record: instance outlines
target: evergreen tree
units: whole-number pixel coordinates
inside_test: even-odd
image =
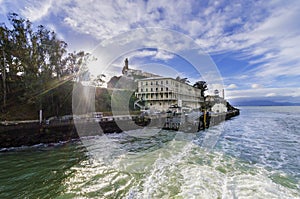
[[[67,82],[78,81],[87,76],[88,72],[86,64],[90,59],[90,54],[86,53],[82,51],[69,53],[67,51],[67,44],[58,38],[55,32],[49,30],[41,25],[36,28],[34,28],[31,22],[22,18],[14,13],[9,13],[8,19],[12,28],[8,28],[4,23],[0,24],[0,63],[0,110],[8,109],[4,112],[9,112],[9,109],[20,104],[33,106],[37,110],[41,108],[46,109],[49,115],[54,114],[58,114],[67,101],[71,105],[71,100],[72,84]],[[66,108],[61,113],[72,110],[70,108]],[[99,75],[98,81],[99,83],[101,78]]]

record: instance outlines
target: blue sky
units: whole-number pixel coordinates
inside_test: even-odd
[[[216,0],[212,1],[206,0],[168,1],[170,0],[152,1],[119,0],[113,1],[79,0],[0,0],[0,21],[7,23],[6,16],[8,12],[15,12],[32,21],[37,26],[41,24],[55,31],[59,37],[68,43],[70,51],[84,50],[91,53],[102,43],[106,41],[118,42],[114,38],[124,33],[141,28],[162,28],[185,35],[209,55],[215,64],[220,75],[226,92],[226,97],[230,99],[244,98],[267,99],[278,101],[300,102],[300,2],[295,0],[251,1],[234,0],[230,1]],[[164,49],[174,49],[178,47],[167,37],[156,38],[157,50],[152,42],[153,49],[139,49],[118,56],[110,66],[109,75],[120,75],[124,57],[129,57],[131,68],[150,68],[157,71],[161,70],[161,75],[188,77],[193,82],[197,80],[204,74],[195,72],[184,57],[179,57],[176,50],[171,52]],[[160,48],[161,45],[169,44],[168,48]]]

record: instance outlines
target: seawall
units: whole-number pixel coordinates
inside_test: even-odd
[[[73,139],[77,139],[81,136],[92,136],[101,135],[104,133],[119,133],[123,131],[136,129],[141,128],[145,126],[155,126],[164,122],[164,118],[158,117],[151,118],[125,117],[118,117],[109,119],[105,118],[100,121],[91,120],[77,121],[70,120],[61,122],[61,121],[54,122],[49,124],[39,124],[38,122],[4,123],[5,122],[0,123],[0,148],[16,147],[25,146],[29,146],[42,143],[56,143],[62,141],[68,141]],[[77,131],[78,130],[80,131],[80,136]]]
[[[31,122],[11,123],[0,123],[0,148],[4,148],[25,146],[29,146],[44,143],[56,143],[62,141],[68,141],[73,139],[77,139],[82,136],[92,136],[101,135],[104,133],[119,133],[123,131],[138,129],[147,126],[149,127],[164,128],[166,119],[164,116],[142,117],[133,116],[135,117],[128,117],[104,118],[99,121],[90,120],[78,121],[69,120],[61,122],[55,122],[48,124],[40,124],[35,121]],[[239,111],[237,110],[226,113],[210,115],[208,116],[205,127],[203,121],[203,116],[197,124],[192,124],[188,123],[182,124],[177,128],[168,128],[171,130],[178,130],[186,132],[196,132],[217,124],[233,117],[239,115]],[[80,130],[80,136],[78,133]]]

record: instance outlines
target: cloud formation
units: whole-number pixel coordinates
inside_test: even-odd
[[[14,1],[0,0],[1,12],[16,11],[33,21],[44,21],[48,24],[57,23],[66,28],[79,34],[87,34],[95,38],[100,42],[126,32],[133,29],[147,27],[165,28],[183,33],[190,37],[207,52],[213,55],[227,53],[232,54],[233,58],[244,62],[246,66],[237,66],[244,69],[244,73],[237,77],[231,78],[227,84],[231,94],[237,96],[233,91],[237,90],[244,94],[252,95],[256,92],[263,96],[267,95],[271,97],[283,92],[283,83],[290,88],[299,88],[300,70],[300,24],[298,20],[300,16],[300,2],[291,0],[283,1],[249,1],[235,0],[231,1],[219,0],[189,1],[179,0],[169,1],[165,0],[159,1],[141,1],[135,0],[129,1],[125,0],[103,1],[91,0],[87,1],[77,0],[38,0]],[[173,58],[172,54],[163,51],[151,52],[144,51],[135,56],[151,56],[155,59],[162,60],[169,60]],[[161,35],[153,40],[164,45],[172,45],[172,49],[180,49],[184,43],[168,43],[168,36]],[[251,86],[253,91],[247,90]],[[271,91],[266,89],[275,88]]]

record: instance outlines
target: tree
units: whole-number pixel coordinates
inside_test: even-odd
[[[7,93],[8,89],[7,80],[7,71],[8,71],[13,72],[14,70],[9,69],[7,70],[7,66],[9,65],[10,61],[9,56],[10,58],[10,54],[6,52],[10,49],[9,37],[10,33],[8,29],[5,25],[6,24],[1,24],[0,27],[0,41],[1,51],[0,55],[1,59],[0,68],[2,82],[1,80],[0,84],[2,84],[2,89],[3,93],[1,93],[2,95],[2,99],[3,103],[2,106],[3,110],[5,110],[7,103]]]
[[[4,23],[0,24],[0,103],[0,108],[8,107],[8,109],[17,105],[26,105],[31,107],[40,108],[41,104],[45,107],[47,102],[53,104],[49,107],[59,107],[65,104],[66,95],[70,95],[72,88],[71,84],[66,83],[84,78],[89,73],[86,65],[91,55],[82,51],[70,53],[67,52],[67,44],[58,38],[55,32],[47,30],[42,24],[35,29],[31,22],[20,17],[15,13],[9,13],[8,18],[11,28],[8,28]],[[98,84],[103,83],[100,75],[97,79]]]
[[[3,58],[2,56],[3,63],[1,73],[2,78],[3,92],[3,109],[5,109],[6,105],[6,100],[7,96],[6,94],[7,90],[6,85],[6,67],[5,58],[4,49],[2,49]]]
[[[104,74],[99,74],[101,75],[97,75],[97,77],[92,80],[92,85],[97,86],[95,87],[99,87],[103,85],[103,83],[104,83],[106,82],[102,79],[106,77]]]
[[[208,90],[207,83],[204,81],[198,81],[192,86],[201,90],[201,96],[204,97],[205,97],[204,94],[205,91]]]

